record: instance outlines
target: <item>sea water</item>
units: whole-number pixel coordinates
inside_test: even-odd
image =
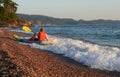
[[[59,43],[52,44],[52,45],[45,46],[34,43],[30,44],[29,45],[35,48],[43,49],[51,51],[55,53],[61,54],[77,61],[80,62],[84,63],[84,64],[89,66],[92,68],[97,68],[103,70],[118,71],[120,72],[120,25],[116,25],[110,24],[112,25],[74,25],[66,26],[68,25],[50,26],[36,26],[31,28],[33,32],[38,32],[39,30],[39,29],[43,27],[47,33],[49,37],[49,38],[56,39]],[[13,29],[13,31],[21,32],[26,33],[26,32],[20,28],[18,29]],[[30,38],[32,34],[32,32],[26,34],[31,34],[30,37],[26,37],[29,38]]]

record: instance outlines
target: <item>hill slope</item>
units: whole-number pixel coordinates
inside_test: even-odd
[[[91,24],[89,25],[94,24],[120,24],[120,20],[106,20],[102,19],[94,20],[88,20],[90,21],[86,20],[78,20],[78,21],[73,19],[63,18],[64,19],[59,18],[55,18],[41,15],[34,15],[22,14],[18,14],[19,17],[25,20],[31,21],[33,24],[38,25],[79,25],[83,24],[81,25],[86,24]]]

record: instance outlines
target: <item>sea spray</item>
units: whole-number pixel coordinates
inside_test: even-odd
[[[67,38],[63,38],[52,36],[53,38],[58,40],[62,42],[60,44],[56,44],[45,46],[43,46],[38,44],[32,43],[34,44],[28,44],[34,48],[44,49],[47,50],[51,51],[55,53],[61,54],[65,54],[63,55],[66,56],[79,62],[81,62],[91,67],[92,68],[98,68],[103,70],[104,69],[112,71],[117,70],[115,71],[120,71],[120,48],[114,47],[105,46],[101,46],[96,44],[92,44],[88,42],[85,42],[81,40],[76,40]]]

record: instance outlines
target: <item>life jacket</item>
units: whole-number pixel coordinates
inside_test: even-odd
[[[45,40],[46,40],[46,33],[44,32],[39,32],[39,35],[38,40],[42,41]]]

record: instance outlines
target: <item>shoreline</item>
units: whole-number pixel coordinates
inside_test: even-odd
[[[29,77],[27,76],[34,77],[120,77],[120,72],[112,71],[102,70],[91,68],[90,68],[87,66],[74,60],[64,56],[62,54],[58,54],[44,50],[42,50],[29,47],[31,46],[25,45],[24,45],[14,40],[12,36],[14,34],[23,35],[16,32],[9,31],[2,28],[0,30],[0,58],[2,63],[0,63],[1,69],[0,71],[4,71],[2,69],[3,67],[6,68],[6,71],[2,72],[3,76],[11,75],[16,76],[20,76]],[[8,68],[4,65],[6,62],[6,65],[11,66],[12,69]],[[12,72],[12,73],[10,72],[11,70]]]

